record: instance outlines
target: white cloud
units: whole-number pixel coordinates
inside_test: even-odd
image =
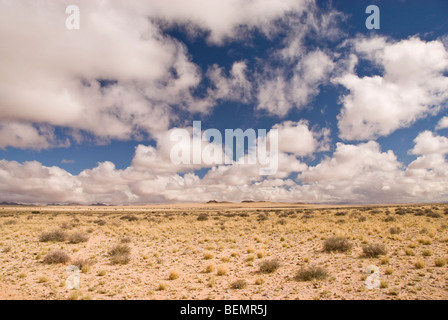
[[[300,120],[299,122],[287,121],[273,126],[274,129],[278,129],[279,149],[280,152],[292,153],[297,156],[309,156],[318,151],[323,151],[328,150],[328,142],[330,131],[327,129],[323,129],[322,131],[310,130],[308,121]]]
[[[418,119],[438,112],[448,99],[448,78],[442,74],[448,70],[448,52],[440,41],[434,41],[426,42],[417,38],[398,41],[389,41],[381,37],[354,39],[353,44],[354,48],[360,57],[373,62],[382,70],[382,75],[359,77],[353,72],[344,74],[333,81],[344,86],[351,92],[342,97],[343,109],[338,117],[340,133],[340,137],[347,140],[366,140],[388,135],[397,129],[411,125]]]
[[[430,131],[424,131],[419,134],[414,140],[415,145],[413,149],[408,153],[418,155],[438,154],[442,155],[448,153],[448,138],[443,136],[436,136]]]
[[[294,13],[299,14],[315,6],[315,0],[285,0],[278,2],[267,0],[254,0],[250,1],[242,0],[229,0],[225,1],[215,0],[191,0],[187,1],[171,0],[151,1],[148,5],[150,15],[166,21],[172,25],[182,24],[188,26],[191,34],[208,32],[207,40],[214,44],[223,44],[226,40],[239,39],[245,36],[245,32],[257,29],[269,36],[273,32],[275,32],[275,21],[283,17],[288,13]]]
[[[334,63],[330,57],[319,49],[306,54],[290,69],[286,70],[282,68],[276,69],[270,69],[266,72],[258,75],[259,81],[257,96],[257,108],[266,111],[271,114],[283,117],[293,108],[302,108],[307,106],[310,102],[319,92],[319,86],[328,80],[329,75],[334,67]],[[292,76],[288,77],[284,76],[286,72],[292,72]]]
[[[50,203],[54,201],[67,202],[74,200],[82,200],[85,195],[83,195],[81,185],[77,177],[58,167],[46,167],[36,161],[20,163],[14,161],[0,160],[0,189],[1,197],[8,201],[14,201],[32,203]]]
[[[178,42],[161,34],[159,29],[146,18],[145,13],[122,7],[118,1],[104,2],[78,1],[82,21],[80,30],[69,31],[65,27],[65,6],[68,2],[24,1],[16,2],[2,1],[0,15],[0,36],[6,45],[0,48],[0,59],[8,62],[3,64],[0,79],[0,117],[8,121],[43,124],[66,127],[91,133],[100,138],[128,139],[143,132],[152,133],[167,129],[171,118],[169,105],[195,102],[189,93],[190,88],[198,84],[201,77],[197,66],[191,63],[184,46]],[[101,87],[98,80],[113,80],[108,87]],[[169,71],[175,69],[176,77]]]
[[[81,142],[85,132],[104,143],[111,139],[137,139],[165,131],[174,123],[181,121],[173,108],[179,108],[192,112],[208,113],[219,100],[238,100],[247,103],[253,96],[252,87],[246,76],[248,72],[245,62],[235,62],[227,76],[222,68],[216,65],[211,66],[206,75],[215,88],[208,88],[205,98],[197,98],[192,93],[204,79],[201,69],[192,62],[186,47],[178,41],[164,34],[161,28],[167,25],[181,25],[190,30],[201,30],[202,35],[206,34],[210,43],[221,44],[226,40],[246,38],[256,29],[268,35],[276,32],[278,22],[288,16],[300,16],[306,10],[316,10],[313,0],[287,0],[280,3],[267,0],[246,1],[242,0],[220,1],[201,0],[135,1],[129,6],[117,0],[96,2],[81,0],[76,3],[80,8],[81,20],[81,30],[67,30],[65,26],[65,8],[72,2],[66,1],[49,2],[42,0],[7,1],[0,0],[0,36],[6,45],[0,48],[0,59],[8,62],[3,64],[0,76],[0,118],[5,121],[28,125],[28,135],[32,126],[45,125],[67,128],[66,132],[72,132],[74,141]],[[287,89],[288,103],[304,104],[315,92],[318,80],[313,77],[321,72],[321,66],[318,62],[313,69],[298,63],[294,88]],[[48,140],[46,136],[38,135],[40,149],[54,146],[54,141]],[[34,147],[36,139],[20,142],[15,139],[9,145],[19,145],[23,148]],[[303,77],[311,77],[311,83],[299,84]],[[313,53],[307,56],[308,62],[318,59]],[[265,108],[267,102],[265,98],[261,104]]]
[[[381,152],[379,144],[373,141],[356,145],[350,145],[339,143],[332,157],[324,160],[319,164],[300,174],[299,179],[306,183],[301,189],[306,192],[305,196],[316,201],[360,203],[396,203],[438,201],[443,201],[448,194],[448,185],[446,171],[442,173],[448,166],[444,158],[437,163],[443,167],[437,174],[432,170],[417,170],[412,163],[407,169],[399,162],[392,151]]]
[[[248,80],[246,75],[247,71],[247,64],[243,61],[233,63],[228,78],[224,73],[223,69],[216,64],[211,66],[207,71],[207,77],[212,83],[214,88],[209,88],[208,93],[209,99],[216,100],[225,98],[228,100],[232,100],[246,103],[250,101],[252,88],[252,83]]]
[[[158,161],[165,161],[162,150],[139,146],[132,165],[124,169],[117,169],[113,163],[108,161],[100,163],[95,168],[85,170],[75,176],[57,167],[46,167],[35,161],[21,164],[14,161],[0,160],[0,200],[31,203],[75,202],[88,204],[100,202],[114,204],[132,204],[162,202],[183,202],[216,200],[239,201],[247,199],[296,202],[301,201],[312,202],[389,203],[443,201],[448,195],[448,163],[445,158],[446,150],[438,147],[417,151],[423,143],[432,145],[441,143],[440,137],[430,136],[424,131],[415,139],[415,146],[413,153],[423,153],[407,167],[400,163],[392,151],[383,152],[377,142],[371,141],[357,145],[337,143],[335,152],[330,157],[326,157],[313,167],[300,162],[293,154],[279,153],[279,169],[276,175],[265,177],[259,175],[259,165],[236,164],[224,166],[214,166],[201,178],[192,172],[180,175],[166,163],[162,166]],[[157,161],[147,161],[146,155],[137,161],[148,149]],[[290,178],[292,173],[299,173],[297,177],[300,183]]]
[[[45,149],[52,145],[69,147],[69,141],[61,142],[63,141],[57,141],[53,129],[45,125],[37,126],[28,123],[12,122],[4,121],[6,122],[0,122],[0,149],[9,146],[24,149],[28,148],[38,150]]]
[[[448,128],[448,117],[446,116],[442,118],[441,118],[436,126],[436,130],[439,130]]]

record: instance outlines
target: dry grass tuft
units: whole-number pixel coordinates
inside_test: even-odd
[[[239,280],[237,280],[231,283],[230,287],[233,289],[243,289],[247,287],[247,282],[245,280],[241,279]]]
[[[304,281],[319,280],[323,280],[327,278],[328,277],[328,273],[324,268],[317,266],[306,266],[308,267],[303,267],[299,270],[294,278],[297,281]]]
[[[71,234],[70,234],[68,238],[69,243],[74,244],[76,244],[86,242],[88,241],[89,237],[87,234],[80,232],[76,232]]]
[[[362,247],[364,257],[370,258],[374,258],[380,256],[378,255],[383,255],[387,254],[387,248],[382,244],[367,244]]]
[[[118,244],[111,248],[109,252],[109,256],[112,264],[118,264],[123,265],[129,263],[130,259],[131,248],[126,244]]]
[[[41,233],[39,237],[39,241],[42,242],[64,242],[67,238],[67,234],[65,231],[61,230],[52,230],[54,231],[45,232]]]
[[[278,259],[273,259],[269,260],[266,260],[260,263],[260,272],[265,273],[272,273],[276,271],[281,265],[281,264]]]
[[[329,252],[334,252],[332,251],[339,252],[344,252],[348,251],[352,248],[352,244],[347,238],[343,237],[332,237],[325,240],[324,245],[324,251]]]
[[[55,250],[53,251],[52,251],[45,256],[43,260],[43,263],[48,264],[52,264],[65,263],[69,261],[70,261],[70,256],[65,252],[61,250]]]

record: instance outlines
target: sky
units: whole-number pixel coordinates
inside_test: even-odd
[[[117,0],[89,1],[0,0],[0,201],[28,204],[102,203],[113,205],[189,202],[254,200],[320,203],[387,203],[446,202],[448,198],[448,0],[332,0],[136,0],[125,2]],[[171,153],[175,144],[170,137],[181,128],[192,134],[193,121],[201,121],[201,130],[216,129],[224,135],[225,129],[266,130],[268,146],[272,146],[273,132],[278,132],[278,168],[272,175],[260,175],[262,163],[248,164],[248,153],[230,163],[173,163]],[[366,7],[375,4],[379,10],[379,29],[368,29]],[[79,29],[68,29],[66,23],[72,16],[66,9],[70,4],[79,7]],[[201,148],[218,146],[216,141],[202,141]]]

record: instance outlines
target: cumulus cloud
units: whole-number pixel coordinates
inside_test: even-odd
[[[448,137],[434,135],[434,133],[430,131],[424,131],[419,134],[414,140],[415,145],[413,149],[408,153],[417,155],[438,154],[444,154],[448,153]]]
[[[216,65],[211,66],[206,75],[215,88],[209,90],[206,98],[197,98],[191,93],[204,79],[203,71],[193,63],[185,45],[164,33],[162,29],[166,24],[189,26],[195,26],[207,33],[211,43],[220,43],[226,39],[239,39],[242,29],[252,30],[259,29],[268,35],[271,23],[291,12],[300,13],[314,2],[306,0],[300,1],[290,0],[279,3],[263,0],[249,1],[212,1],[206,0],[135,1],[131,8],[120,1],[107,1],[95,2],[83,0],[78,1],[81,17],[81,30],[67,30],[65,26],[65,7],[72,3],[68,1],[55,2],[27,0],[16,2],[1,0],[0,23],[0,36],[5,44],[0,50],[0,60],[9,62],[3,64],[0,76],[0,119],[12,123],[20,123],[29,139],[20,139],[20,134],[2,145],[37,148],[47,148],[55,145],[48,135],[36,129],[36,125],[69,128],[74,134],[75,141],[82,141],[82,133],[86,132],[99,140],[140,138],[167,130],[173,122],[179,121],[174,108],[181,108],[191,112],[209,112],[211,107],[219,100],[227,99],[244,101],[246,94],[250,97],[250,84],[245,76],[246,66],[244,62],[235,62],[227,77],[223,68]]]
[[[298,122],[288,121],[272,126],[273,128],[278,130],[279,148],[279,152],[291,153],[297,156],[309,156],[318,151],[325,151],[329,149],[329,137],[330,133],[329,129],[325,128],[320,131],[310,129],[308,121],[302,120]]]
[[[399,162],[392,150],[382,151],[380,145],[374,141],[357,144],[337,143],[333,154],[324,158],[315,166],[308,166],[291,153],[280,152],[279,157],[279,170],[275,175],[264,177],[259,175],[259,164],[248,165],[246,160],[228,165],[212,166],[202,178],[192,171],[181,174],[170,168],[160,149],[141,146],[137,148],[132,165],[124,169],[117,169],[113,163],[108,161],[99,163],[95,168],[83,170],[79,175],[72,175],[59,167],[47,167],[38,162],[25,162],[21,164],[14,161],[0,160],[0,189],[2,200],[28,203],[75,202],[86,204],[100,202],[111,204],[138,204],[160,202],[183,202],[216,200],[239,201],[246,199],[296,202],[300,201],[334,203],[391,203],[429,201],[443,201],[448,196],[448,163],[445,158],[447,151],[445,138],[426,132],[421,132],[415,140],[415,146],[409,153],[418,155],[417,159],[406,166]],[[159,161],[166,162],[163,167]],[[293,173],[297,179],[292,178]]]
[[[228,76],[225,75],[223,68],[215,64],[210,67],[207,71],[207,77],[212,84],[212,88],[208,88],[208,98],[214,101],[222,99],[237,101],[245,103],[249,102],[251,99],[252,84],[247,77],[247,66],[244,61],[234,62]]]
[[[229,100],[250,103],[256,97],[258,108],[283,117],[292,107],[303,108],[318,92],[318,88],[334,65],[331,59],[320,50],[309,52],[301,59],[291,34],[301,30],[300,41],[312,30],[326,31],[330,29],[331,13],[318,19],[316,6],[313,0],[287,0],[280,3],[264,0],[245,1],[241,0],[223,1],[196,0],[190,1],[134,1],[132,8],[119,1],[94,2],[83,0],[78,1],[82,21],[80,30],[66,30],[65,25],[67,1],[52,2],[27,0],[18,2],[1,0],[0,25],[0,36],[7,44],[0,49],[0,59],[9,62],[3,65],[0,77],[0,117],[3,121],[22,124],[31,139],[13,139],[2,144],[24,148],[47,148],[59,145],[51,137],[35,128],[41,126],[62,127],[78,143],[83,141],[85,133],[103,143],[113,139],[141,139],[165,131],[179,121],[177,107],[192,113],[208,113],[218,101]],[[253,75],[250,80],[245,60],[234,62],[228,72],[218,65],[209,66],[205,74],[192,60],[185,45],[164,33],[165,26],[180,25],[189,30],[202,30],[211,44],[222,44],[226,41],[251,36],[247,33],[258,30],[268,36],[286,28],[292,22],[303,28],[293,28],[283,49],[276,56],[293,64],[293,77],[285,77],[282,70],[273,70]],[[210,84],[204,97],[197,97],[193,93],[205,81]],[[264,61],[261,65],[268,66],[270,62]],[[305,11],[307,19],[302,22]]]
[[[338,143],[336,150],[331,158],[327,158],[317,165],[300,174],[298,178],[306,184],[301,189],[305,191],[304,196],[315,201],[365,203],[399,203],[425,201],[443,201],[448,193],[448,187],[446,171],[448,165],[445,159],[439,157],[438,161],[433,161],[431,165],[441,165],[441,169],[436,172],[426,167],[419,170],[415,162],[411,163],[408,168],[398,161],[393,151],[382,152],[378,143],[373,141],[354,145]]]
[[[448,128],[448,117],[446,116],[442,118],[441,118],[436,126],[436,130],[444,129]]]
[[[27,148],[38,150],[45,149],[53,145],[68,147],[70,143],[68,140],[64,141],[59,141],[56,137],[52,128],[44,125],[34,125],[27,123],[1,121],[0,124],[0,149],[9,146],[22,149],[29,149]]]
[[[187,55],[186,48],[180,43],[162,34],[158,28],[148,20],[144,13],[122,7],[118,1],[104,2],[79,1],[82,22],[81,29],[70,31],[65,28],[65,7],[69,2],[24,1],[16,2],[2,1],[0,15],[0,36],[6,44],[0,50],[0,60],[9,62],[3,65],[0,77],[0,118],[12,122],[44,124],[82,130],[101,138],[125,139],[138,135],[140,131],[155,132],[168,129],[170,118],[170,106],[184,100],[193,102],[188,90],[200,81],[200,72]],[[38,136],[44,141],[41,145],[51,144],[44,134]],[[27,145],[34,146],[31,139]]]
[[[246,36],[247,32],[256,29],[268,36],[276,31],[275,22],[289,13],[302,14],[305,10],[309,10],[315,6],[315,0],[284,0],[280,2],[276,2],[268,0],[254,0],[250,1],[242,0],[217,1],[205,0],[192,0],[188,1],[170,0],[165,1],[153,1],[149,4],[151,15],[160,19],[166,22],[170,25],[188,25],[191,35],[206,33],[208,41],[214,44],[221,45],[227,40],[241,39]]]
[[[448,77],[443,75],[448,69],[448,52],[440,41],[425,41],[415,37],[406,40],[392,41],[382,37],[374,37],[370,38],[360,38],[353,40],[353,48],[360,58],[373,62],[381,71],[381,75],[359,77],[355,72],[350,72],[334,79],[335,83],[340,84],[348,89],[349,93],[342,97],[343,108],[338,118],[338,124],[341,138],[348,140],[366,140],[388,135],[399,128],[407,127],[419,119],[438,112],[445,105],[448,98]]]
[[[283,117],[293,108],[302,108],[307,106],[314,97],[318,94],[320,85],[328,80],[328,76],[334,67],[334,63],[330,57],[320,50],[316,50],[304,55],[303,59],[298,60],[292,68],[287,70],[288,72],[292,72],[292,77],[286,77],[286,70],[281,68],[271,69],[267,72],[260,75],[257,94],[257,108],[266,111],[271,114]]]

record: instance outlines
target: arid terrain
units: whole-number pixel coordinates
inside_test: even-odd
[[[0,299],[448,299],[448,204],[369,206],[334,206],[254,202],[240,204],[224,203],[144,206],[138,207],[84,206],[54,206],[42,207],[0,206]],[[71,264],[80,267],[79,290],[66,288],[67,269]],[[379,271],[379,288],[368,289],[365,282],[370,275],[365,270],[372,265],[377,266]]]

